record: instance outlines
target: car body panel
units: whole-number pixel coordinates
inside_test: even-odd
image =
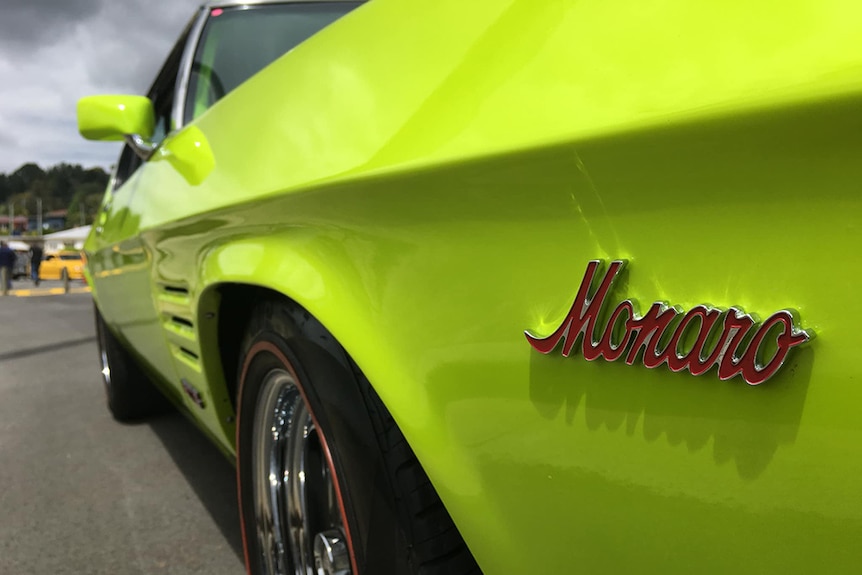
[[[198,183],[167,160],[172,142],[116,194],[119,223],[110,240],[91,237],[86,247],[100,305],[123,285],[126,309],[117,298],[108,319],[175,390],[184,378],[203,394],[205,406],[185,405],[229,453],[233,448],[231,413],[212,333],[219,287],[238,284],[268,287],[305,307],[342,343],[378,391],[431,478],[485,573],[661,570],[666,571],[851,572],[858,566],[862,516],[858,490],[862,337],[852,317],[852,297],[860,281],[862,146],[862,19],[854,2],[802,2],[783,12],[733,1],[714,9],[685,3],[515,2],[416,3],[375,0],[314,37],[231,93],[192,124],[209,147],[215,162]],[[793,352],[783,370],[761,386],[657,369],[535,352],[522,332],[551,333],[566,315],[590,259],[626,259],[628,272],[612,300],[666,301],[686,309],[705,303],[761,315],[792,307],[817,338]],[[194,326],[184,331],[175,316]]]

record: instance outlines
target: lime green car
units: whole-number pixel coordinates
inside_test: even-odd
[[[851,319],[851,302],[862,281],[862,6],[848,0],[804,0],[781,7],[732,0],[713,7],[684,1],[375,1],[216,3],[203,7],[186,29],[147,95],[83,98],[78,107],[79,129],[86,138],[126,142],[86,251],[109,406],[117,420],[144,418],[167,395],[236,463],[246,560],[250,573],[376,574],[381,573],[856,573],[862,560],[862,416],[862,331]]]

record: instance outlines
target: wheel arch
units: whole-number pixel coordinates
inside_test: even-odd
[[[322,258],[320,245],[278,234],[274,234],[261,238],[242,238],[210,250],[201,258],[197,310],[199,318],[211,317],[217,320],[199,335],[208,381],[235,395],[240,346],[249,314],[253,306],[267,298],[279,298],[295,307],[297,314],[305,314],[310,326],[316,325],[331,336],[366,377],[404,434],[447,506],[446,492],[482,492],[474,465],[448,431],[442,414],[435,412],[425,390],[410,368],[411,358],[398,357],[395,343],[381,326],[395,319],[386,317],[386,312],[368,300],[362,276],[353,263],[331,251]]]
[[[355,358],[363,356],[362,349],[349,349],[357,334],[367,331],[357,326],[368,325],[371,315],[365,312],[368,304],[357,294],[362,292],[346,271],[350,266],[338,261],[327,261],[321,257],[314,244],[297,245],[296,239],[287,234],[273,234],[265,237],[235,239],[205,251],[199,261],[196,312],[201,328],[200,336],[203,356],[209,359],[224,357],[223,365],[217,367],[227,380],[236,374],[239,350],[245,330],[249,313],[257,304],[268,299],[280,299],[296,310],[298,324],[305,324],[305,329],[325,331]],[[213,323],[203,323],[207,319],[214,319]]]
[[[223,282],[208,286],[199,301],[199,316],[215,319],[214,329],[205,334],[201,333],[201,344],[204,357],[212,359],[218,358],[218,365],[213,365],[213,370],[220,372],[214,377],[210,377],[210,381],[219,381],[223,378],[226,391],[235,409],[238,389],[235,377],[239,371],[244,339],[248,328],[249,317],[256,306],[265,301],[278,301],[289,306],[293,311],[294,320],[304,334],[317,336],[317,341],[333,355],[347,363],[347,357],[339,347],[339,343],[319,321],[294,299],[273,288],[251,283]]]

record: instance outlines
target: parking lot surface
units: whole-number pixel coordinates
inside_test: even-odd
[[[244,572],[232,466],[182,414],[170,413],[144,423],[125,426],[114,421],[107,410],[98,370],[91,297],[88,293],[39,297],[0,297],[0,574],[87,574],[239,574]]]

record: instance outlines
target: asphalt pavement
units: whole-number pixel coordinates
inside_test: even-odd
[[[141,424],[125,425],[114,422],[107,409],[99,373],[90,294],[86,293],[40,297],[0,297],[0,574],[238,574],[244,573],[233,467],[211,443],[182,415],[172,412]]]

